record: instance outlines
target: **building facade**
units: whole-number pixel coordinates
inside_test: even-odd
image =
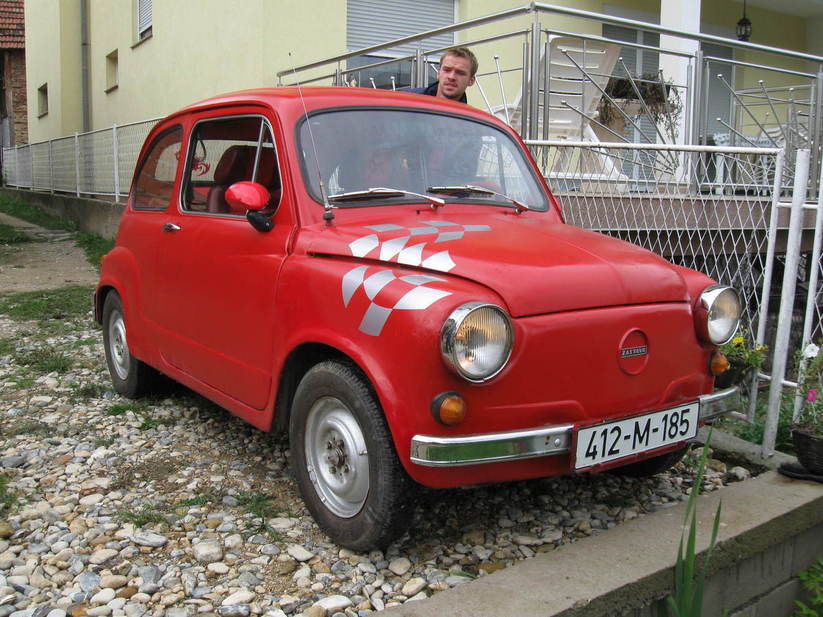
[[[319,0],[296,3],[265,0],[199,0],[196,4],[163,0],[25,0],[29,137],[31,142],[162,116],[187,104],[225,91],[278,85],[278,72],[398,37],[492,14],[517,6],[516,0]],[[741,0],[558,0],[559,5],[629,18],[681,30],[707,33],[735,39],[735,26],[744,11]],[[823,5],[815,0],[793,0],[778,7],[769,0],[749,0],[746,13],[753,25],[752,43],[812,53],[823,51],[817,30],[823,23]],[[541,28],[563,32],[578,32],[651,47],[658,45],[693,53],[698,43],[659,35],[645,36],[640,29],[615,27],[572,16],[542,16]],[[521,43],[515,38],[501,39],[494,44],[477,45],[483,83],[492,104],[499,103],[498,77],[504,81],[504,90],[518,91],[520,78],[514,69],[522,60]],[[428,50],[503,34],[509,29],[529,29],[535,17],[525,14],[504,22],[492,22],[426,42]],[[633,73],[664,69],[668,80],[684,81],[683,64],[627,48],[622,55]],[[392,74],[369,73],[354,83],[368,87],[382,78],[392,80],[375,86],[402,86],[408,78],[400,64]],[[765,61],[760,52],[725,49],[721,46],[711,49],[711,54],[756,64]],[[734,75],[734,87],[756,86],[761,72],[741,66]],[[816,72],[820,69],[802,60],[784,59],[785,69]],[[731,96],[712,83],[716,108],[721,115]],[[769,76],[770,87],[792,83],[793,76],[777,72]],[[470,90],[470,103],[483,107],[484,102],[477,87]],[[410,53],[406,48],[376,54],[377,59]],[[356,57],[341,63],[347,70],[367,61]],[[299,79],[310,79],[313,72],[302,72]],[[322,76],[328,67],[315,71]]]

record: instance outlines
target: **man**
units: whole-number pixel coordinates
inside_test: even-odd
[[[411,88],[407,91],[459,101],[467,104],[467,98],[465,92],[467,88],[475,83],[475,77],[478,67],[478,62],[474,54],[467,47],[458,47],[446,51],[441,58],[437,75],[438,80],[426,88]]]

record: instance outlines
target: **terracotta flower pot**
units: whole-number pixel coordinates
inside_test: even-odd
[[[792,429],[792,436],[798,460],[805,469],[810,472],[819,475],[823,475],[823,435],[814,434],[800,427]]]

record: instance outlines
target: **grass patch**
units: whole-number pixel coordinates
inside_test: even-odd
[[[95,447],[108,447],[114,444],[115,440],[116,441],[114,437],[97,437],[94,442]]]
[[[32,387],[36,381],[33,377],[20,375],[16,375],[10,379],[14,382],[14,388],[19,390],[20,389],[26,389]]]
[[[280,535],[272,528],[267,523],[267,519],[275,516],[280,509],[272,496],[263,493],[253,492],[240,492],[237,496],[238,505],[247,513],[254,517],[247,526],[246,531],[254,533],[265,533],[271,538],[276,541],[280,539]]]
[[[77,233],[75,240],[76,244],[83,249],[89,262],[99,270],[102,257],[114,247],[114,240],[105,238],[97,234],[89,233]]]
[[[55,216],[36,206],[22,201],[0,197],[0,211],[15,217],[48,229],[73,231],[77,228],[74,223],[65,219]]]
[[[15,360],[22,365],[27,366],[36,371],[44,374],[54,372],[63,373],[69,370],[72,366],[72,359],[64,352],[52,349],[41,348],[19,353],[14,355]]]
[[[48,425],[36,420],[22,418],[11,423],[2,429],[2,435],[9,437],[23,435],[44,435],[52,432],[52,428]]]
[[[57,289],[27,292],[10,294],[0,297],[0,311],[16,319],[25,320],[63,319],[67,317],[79,316],[85,314],[90,308],[91,289],[83,286],[71,286]]]
[[[146,414],[142,416],[143,420],[138,430],[148,430],[159,427],[161,423],[156,419]]]
[[[178,507],[191,507],[205,505],[213,501],[213,497],[205,495],[201,495],[196,497],[187,499],[179,502]]]
[[[0,514],[10,511],[18,502],[16,494],[8,487],[11,479],[7,474],[0,474]]]
[[[138,405],[131,403],[117,403],[110,406],[106,411],[106,415],[111,416],[118,416],[123,415],[129,411],[137,411]]]
[[[31,238],[27,234],[12,226],[0,222],[0,245],[6,245],[17,244],[31,241]]]
[[[106,390],[102,385],[91,383],[86,384],[79,384],[74,386],[73,392],[74,398],[84,399],[88,399],[100,397]]]
[[[165,524],[166,520],[163,512],[159,510],[152,504],[146,504],[137,510],[131,511],[127,511],[123,510],[118,512],[117,516],[124,522],[133,524],[136,527],[142,527],[149,524]]]
[[[87,314],[91,308],[91,302],[92,288],[84,286],[68,286],[62,288],[47,290],[15,293],[0,297],[0,313],[4,313],[17,320],[36,320],[63,319],[81,317]]]
[[[11,338],[0,338],[0,356],[8,355],[15,351],[17,344],[15,340]]]

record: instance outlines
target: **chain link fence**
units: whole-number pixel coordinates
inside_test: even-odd
[[[153,119],[94,131],[32,144],[3,149],[2,171],[4,185],[27,189],[66,192],[78,195],[108,196],[120,201],[127,193],[140,150],[146,137],[159,119]]]
[[[742,292],[745,312],[744,326],[750,341],[755,340],[758,325],[762,317],[762,299],[769,240],[769,229],[777,193],[774,188],[783,184],[778,148],[729,148],[643,144],[528,141],[544,174],[560,200],[566,221],[574,225],[615,236],[643,247],[678,264],[701,271],[722,283],[730,285]],[[718,182],[721,171],[726,173]]]

